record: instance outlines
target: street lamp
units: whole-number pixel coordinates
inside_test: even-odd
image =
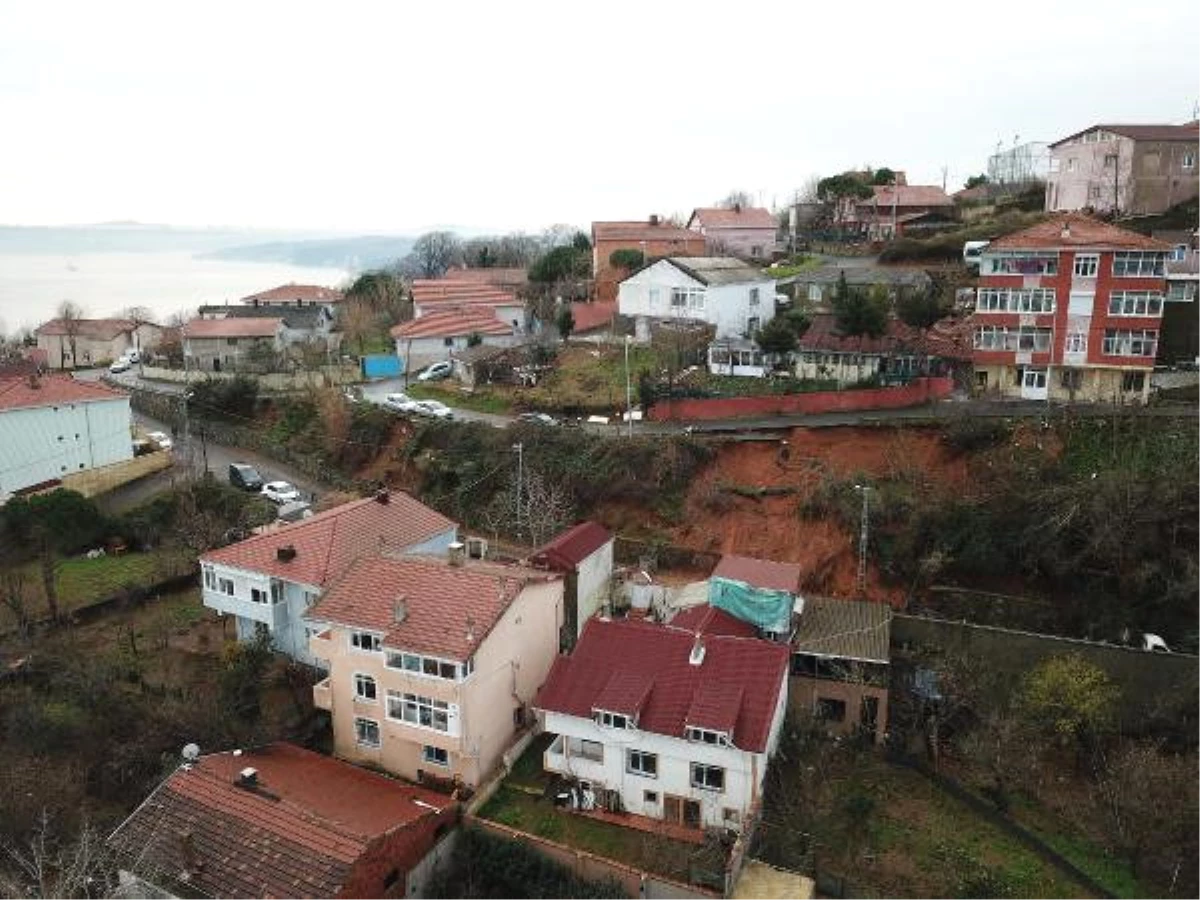
[[[629,352],[630,344],[632,339],[630,335],[625,335],[624,349],[625,351],[625,365],[627,404],[628,430],[628,437],[632,439],[633,431],[633,419],[631,399],[631,384],[629,358]]]
[[[862,494],[862,508],[860,522],[860,530],[858,554],[857,589],[859,597],[866,597],[866,570],[869,523],[869,493],[872,488],[868,485],[855,484],[854,489]]]

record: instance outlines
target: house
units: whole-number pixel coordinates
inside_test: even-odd
[[[441,838],[457,824],[458,804],[447,796],[336,760],[288,743],[276,742],[252,749],[208,754],[186,760],[106,839],[123,871],[160,890],[143,896],[167,896],[339,898],[419,896],[425,884],[419,866]]]
[[[868,291],[877,286],[884,287],[893,306],[904,299],[926,293],[932,288],[932,280],[924,270],[872,265],[845,267],[828,264],[778,280],[778,287],[790,291],[795,303],[801,308],[825,313],[832,309],[832,301],[840,281],[843,277],[849,288]]]
[[[532,565],[561,573],[565,576],[564,599],[564,631],[562,645],[565,649],[573,646],[585,623],[608,602],[613,572],[614,536],[598,523],[587,521],[568,529],[535,552],[530,559]]]
[[[47,375],[27,374],[0,378],[0,501],[16,492],[60,479],[69,474],[126,461],[132,458],[132,422],[129,395],[97,382],[78,381],[67,375]]]
[[[598,221],[592,223],[592,237],[594,300],[609,302],[617,299],[619,282],[629,274],[629,269],[612,265],[610,256],[618,250],[629,250],[641,252],[644,262],[663,257],[701,257],[707,253],[706,238],[699,232],[664,221],[657,215],[651,215],[647,221]]]
[[[458,538],[456,524],[402,492],[381,492],[375,496],[346,503],[294,523],[274,527],[236,543],[206,553],[200,558],[203,605],[236,618],[237,639],[248,642],[262,629],[270,635],[273,648],[299,662],[315,666],[317,659],[309,652],[309,638],[314,629],[303,620],[303,614],[348,567],[385,550],[442,553]]]
[[[778,562],[729,554],[724,554],[709,578],[708,603],[711,607],[723,610],[758,629],[758,635],[773,640],[786,640],[791,630],[793,617],[803,610],[804,600],[800,593],[802,570],[797,564]]]
[[[511,334],[522,335],[528,333],[528,322],[524,302],[511,292],[483,283],[445,279],[418,279],[413,281],[411,288],[415,319],[419,319],[432,313],[454,311],[490,315],[497,321],[508,327]]]
[[[972,358],[972,344],[969,334],[953,320],[946,320],[923,332],[895,318],[889,318],[886,332],[877,338],[867,335],[845,335],[839,331],[835,314],[821,313],[812,316],[810,327],[798,340],[797,350],[793,354],[794,374],[801,379],[834,380],[842,387],[878,377],[882,382],[905,381],[919,375],[944,375],[960,363],[969,364]]]
[[[991,242],[983,251],[972,327],[977,390],[1003,397],[1121,402],[1146,402],[1161,327],[1169,245],[1081,214],[1067,213]]]
[[[336,319],[333,306],[314,304],[289,306],[280,304],[262,304],[247,306],[217,305],[201,306],[198,311],[199,318],[205,320],[250,319],[280,319],[283,326],[279,336],[283,348],[304,344],[310,344],[336,351],[342,336],[336,329]]]
[[[917,232],[932,230],[954,223],[954,201],[940,186],[896,184],[872,186],[872,198],[856,201],[852,221],[870,241],[890,240]]]
[[[834,733],[847,734],[859,729],[865,730],[876,743],[881,743],[887,731],[891,609],[885,604],[809,596],[797,621],[791,640],[792,656],[789,701],[792,708],[805,711],[823,721]]]
[[[1195,303],[1200,292],[1200,254],[1197,229],[1169,231],[1153,231],[1151,237],[1173,247],[1166,263],[1166,293],[1164,299],[1163,319],[1157,358],[1158,363],[1172,366],[1186,360],[1192,366],[1200,359],[1200,319],[1197,315]]]
[[[563,581],[560,575],[524,567],[466,558],[462,545],[455,545],[446,559],[426,556],[375,556],[346,569],[305,617],[316,630],[310,642],[312,654],[322,660],[330,675],[314,687],[314,705],[331,712],[336,755],[411,779],[479,785],[498,764],[520,729],[530,722],[530,706],[557,653],[563,618]]]
[[[395,343],[395,353],[401,361],[403,371],[411,372],[430,363],[449,358],[454,352],[468,348],[474,335],[478,336],[480,345],[508,347],[521,340],[512,326],[499,320],[490,308],[468,307],[434,311],[393,327],[389,332]]]
[[[240,371],[259,371],[273,369],[277,355],[284,347],[284,320],[278,317],[262,318],[253,317],[247,318],[232,317],[217,319],[196,318],[186,323],[181,330],[185,369],[203,372]]]
[[[468,282],[490,286],[514,293],[528,285],[528,270],[524,267],[498,267],[470,268],[463,266],[452,266],[443,274],[442,279],[457,282]]]
[[[710,373],[717,375],[756,377],[765,377],[771,368],[769,355],[764,353],[753,340],[745,338],[726,338],[711,342],[707,351],[707,363]]]
[[[66,320],[55,318],[36,329],[37,347],[46,353],[48,367],[60,369],[107,364],[131,350],[146,350],[158,343],[161,328],[153,323],[141,323],[126,319],[82,319]]]
[[[686,227],[705,236],[707,253],[717,256],[730,256],[754,260],[769,260],[777,248],[777,237],[779,223],[775,215],[765,208],[743,207],[739,204],[729,208],[698,208],[693,211]]]
[[[345,299],[342,291],[327,287],[312,285],[286,284],[269,290],[247,296],[241,299],[242,303],[252,305],[270,305],[301,306],[337,304]]]
[[[534,343],[527,338],[520,343],[509,346],[495,346],[484,342],[478,345],[455,351],[452,357],[453,377],[464,386],[471,387],[486,384],[519,384],[529,386],[536,384],[540,372],[550,368],[545,365],[537,366],[533,364]]]
[[[716,338],[750,337],[775,316],[775,282],[759,268],[731,257],[670,257],[650,264],[622,281],[619,286],[618,309],[622,315],[635,318],[639,339],[646,339],[650,322],[656,320],[680,320],[701,321],[716,327]]]
[[[1158,124],[1142,125],[1097,124],[1051,144],[1049,170],[1047,177],[1045,209],[1050,212],[1089,210],[1137,215],[1153,215],[1200,194],[1200,173],[1197,164],[1200,123],[1195,121],[1182,125]]]
[[[777,746],[786,708],[789,647],[745,635],[745,625],[718,611],[706,631],[636,619],[590,619],[571,655],[558,657],[536,701],[547,732],[556,735],[543,756],[544,768],[593,792],[598,805],[690,827],[739,830],[760,801],[767,764]]]

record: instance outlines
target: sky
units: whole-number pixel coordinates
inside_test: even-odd
[[[1200,2],[1161,0],[1143,6],[1102,0],[1012,0],[1003,4],[854,2],[711,3],[605,0],[599,3],[395,2],[79,2],[0,0],[0,224],[46,225],[125,220],[183,225],[313,229],[414,234],[445,224],[475,231],[539,230],[551,224],[686,213],[740,188],[767,205],[782,204],[811,178],[867,164],[905,170],[910,184],[942,184],[952,191],[985,166],[998,142],[1053,140],[1099,122],[1184,122],[1200,99]]]

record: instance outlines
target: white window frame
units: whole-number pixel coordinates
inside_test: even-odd
[[[376,748],[381,747],[382,735],[378,720],[362,717],[355,717],[354,722],[356,744],[363,747]]]
[[[1145,389],[1145,381],[1146,373],[1135,371],[1124,371],[1122,374],[1122,380],[1121,389],[1122,393],[1142,393]],[[1130,383],[1135,380],[1140,381],[1140,385],[1136,386]]]
[[[1164,297],[1164,302],[1191,302],[1195,300],[1197,295],[1197,282],[1193,280],[1172,280],[1167,282],[1167,291]]]
[[[720,746],[729,746],[729,736],[726,732],[692,726],[688,726],[686,732],[687,740],[692,742]]]
[[[272,579],[270,582],[270,593],[272,605],[284,602],[285,598],[285,593],[284,582],[278,579]]]
[[[385,656],[385,665],[391,669],[405,672],[408,676],[451,681],[461,681],[465,676],[465,666],[451,660],[404,651],[388,649]]]
[[[233,596],[235,595],[233,578],[218,577],[217,579],[219,592],[229,596]]]
[[[1158,331],[1145,329],[1134,330],[1106,329],[1103,344],[1103,354],[1111,356],[1154,358],[1157,350]]]
[[[1188,248],[1188,244],[1177,244],[1172,250],[1169,257],[1169,261],[1178,262],[1185,261]]]
[[[595,709],[593,713],[595,722],[604,727],[626,730],[632,729],[634,726],[633,718],[625,714],[615,713],[608,711],[599,709]]]
[[[388,690],[386,696],[387,703],[386,714],[388,719],[414,727],[445,734],[455,734],[451,727],[452,711],[456,708],[446,701],[405,692]],[[440,718],[441,725],[437,724]]]
[[[1087,352],[1087,332],[1077,331],[1075,332],[1068,332],[1065,338],[1064,349],[1065,353],[1073,353],[1082,354]]]
[[[444,768],[450,768],[449,753],[447,749],[438,747],[431,745],[423,745],[422,750],[422,762],[428,764],[438,766]],[[438,758],[439,754],[442,758]]]
[[[808,285],[807,298],[810,302],[820,302],[823,298],[822,286],[817,283],[812,283]]]
[[[1182,169],[1191,169],[1195,167],[1196,161],[1196,156],[1195,152],[1189,151],[1185,151],[1183,156],[1182,165]]]
[[[1088,278],[1093,278],[1097,277],[1099,266],[1099,254],[1093,253],[1077,253],[1074,258],[1073,267],[1073,273],[1075,277]]]
[[[646,778],[657,779],[658,775],[657,771],[658,755],[650,752],[629,748],[626,752],[626,769],[627,773]]]
[[[1111,291],[1108,312],[1109,317],[1161,317],[1164,299],[1162,292],[1157,291],[1138,290],[1134,291]]]
[[[215,590],[216,584],[216,578],[214,570],[211,566],[205,566],[203,570],[204,582],[205,588],[211,590]]]
[[[357,629],[349,631],[348,638],[348,644],[352,651],[367,653],[377,653],[381,651],[382,635],[364,630]],[[363,646],[364,642],[369,646]]]
[[[1164,277],[1166,253],[1159,251],[1116,251],[1113,256],[1112,273],[1114,277],[1132,277],[1159,278]]]
[[[672,310],[703,310],[705,306],[705,292],[704,288],[682,287],[671,287],[670,306]]]
[[[1059,255],[1054,251],[1011,251],[999,250],[984,253],[981,258],[981,274],[1010,274],[1028,276],[1052,276],[1058,273]]]
[[[977,290],[976,313],[1004,313],[1053,314],[1056,309],[1056,290],[1051,288],[1008,288],[982,287]]]
[[[749,289],[749,306],[758,306],[760,303],[760,290],[757,286]]]
[[[354,699],[358,701],[374,703],[378,702],[378,686],[376,678],[368,673],[354,672],[352,681],[354,692]]]
[[[724,793],[725,785],[725,771],[723,767],[704,763],[690,762],[690,783],[692,788],[720,793]],[[718,784],[712,784],[715,780]],[[716,778],[711,777],[716,774]]]

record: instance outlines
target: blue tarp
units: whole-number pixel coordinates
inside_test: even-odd
[[[365,356],[361,359],[362,373],[365,379],[379,379],[397,377],[405,372],[402,360],[396,354],[378,354]]]
[[[714,576],[709,582],[709,604],[761,629],[778,633],[788,633],[790,626],[795,597],[786,591],[754,587],[744,582]]]

